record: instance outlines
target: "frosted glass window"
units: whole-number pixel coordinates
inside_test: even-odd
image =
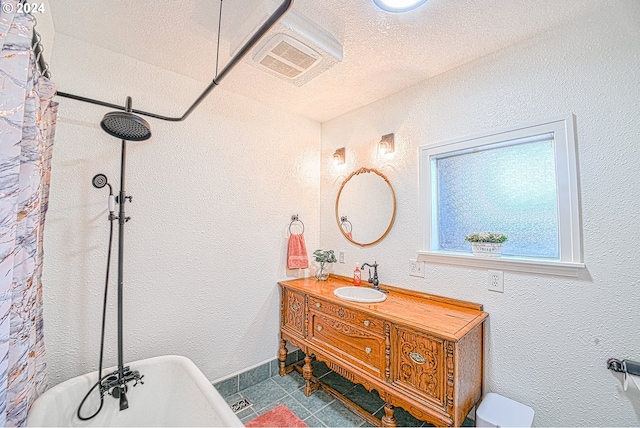
[[[480,151],[465,151],[449,153],[435,160],[437,177],[437,211],[439,240],[439,250],[447,251],[470,252],[470,243],[463,241],[466,234],[484,231],[503,232],[510,238],[503,246],[503,255],[558,259],[559,254],[556,182],[553,139],[543,135],[539,141],[526,143],[515,141],[501,143],[497,148],[487,147]],[[534,137],[526,140],[534,140],[539,137]]]
[[[422,261],[481,267],[493,267],[539,273],[553,273],[575,276],[583,263],[577,156],[575,117],[571,114],[564,116],[420,146],[420,206],[422,246],[417,259]],[[509,237],[503,248],[502,257],[472,257],[471,245],[463,240],[465,236],[475,232],[502,232]]]

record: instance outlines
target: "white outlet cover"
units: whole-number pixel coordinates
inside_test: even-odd
[[[425,273],[424,262],[420,261],[418,261],[415,259],[410,259],[409,262],[409,275],[411,276],[423,278],[425,277]]]
[[[503,271],[489,270],[488,273],[488,290],[503,293],[504,291],[504,280]]]

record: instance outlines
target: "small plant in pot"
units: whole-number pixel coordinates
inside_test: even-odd
[[[319,263],[319,266],[315,274],[316,279],[322,281],[327,280],[329,276],[329,272],[328,268],[327,263],[333,263],[337,261],[333,250],[317,250],[313,252],[316,263]]]
[[[470,242],[472,246],[472,251],[475,256],[501,257],[503,244],[508,240],[508,236],[500,232],[474,232],[476,233],[469,234],[465,236],[465,241]]]

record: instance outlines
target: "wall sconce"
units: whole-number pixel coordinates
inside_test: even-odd
[[[345,164],[345,149],[344,147],[336,150],[333,155],[333,159],[334,163],[336,166]]]
[[[394,136],[394,132],[389,134],[383,135],[378,145],[378,155],[383,157],[389,155],[395,151]]]

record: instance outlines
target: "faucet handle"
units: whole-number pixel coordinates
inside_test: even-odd
[[[139,375],[134,378],[135,382],[133,386],[135,387],[139,382],[142,385],[144,385],[145,382],[142,380],[144,377],[144,375]]]

